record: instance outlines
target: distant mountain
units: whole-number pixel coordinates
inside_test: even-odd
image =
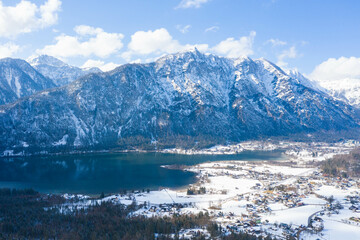
[[[3,58],[5,59],[0,59],[0,105],[16,101],[18,99],[25,96],[28,96],[44,89],[55,87],[55,84],[49,79],[45,77],[28,64],[26,61],[19,59]]]
[[[348,104],[349,104],[355,107],[360,108],[360,83],[359,79],[344,79],[340,81],[338,80],[321,81],[317,82],[317,84],[327,91],[328,94],[339,100],[341,100]]]
[[[144,64],[129,64],[121,66],[110,72],[87,75],[68,85],[39,93],[11,104],[0,107],[0,150],[31,151],[49,150],[54,151],[80,149],[106,149],[113,148],[130,149],[135,148],[152,149],[168,147],[202,147],[218,143],[225,143],[270,136],[284,136],[295,133],[310,133],[325,130],[340,130],[358,127],[359,117],[357,110],[346,104],[333,98],[315,87],[310,82],[293,74],[288,74],[274,64],[264,59],[253,60],[247,57],[231,59],[201,53],[196,50],[165,56],[152,63]]]
[[[28,59],[28,62],[38,71],[45,76],[53,80],[57,86],[62,86],[68,84],[77,79],[87,74],[92,73],[98,73],[102,71],[98,68],[84,69],[69,65],[58,59],[54,57],[46,55],[42,55]]]

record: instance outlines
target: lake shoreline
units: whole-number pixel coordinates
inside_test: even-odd
[[[254,234],[253,229],[280,238],[284,236],[298,234],[302,237],[310,236],[314,239],[321,237],[324,233],[328,237],[334,234],[341,235],[341,228],[333,228],[331,224],[335,221],[343,227],[347,227],[350,233],[354,234],[359,230],[355,222],[350,226],[351,220],[360,217],[359,213],[351,211],[352,204],[351,199],[358,197],[360,183],[358,179],[343,179],[331,178],[323,174],[318,164],[329,156],[347,152],[350,148],[335,148],[331,153],[326,147],[316,154],[312,152],[288,152],[287,159],[263,160],[223,160],[205,161],[189,165],[183,164],[159,164],[159,168],[174,171],[193,172],[196,181],[186,184],[181,187],[160,187],[156,190],[146,191],[111,192],[104,194],[55,194],[65,199],[65,203],[56,206],[62,214],[70,214],[81,209],[90,209],[95,206],[100,206],[104,203],[116,205],[135,206],[129,217],[157,218],[205,213],[212,219],[223,226],[223,231],[229,233],[234,230]],[[332,197],[342,205],[335,210],[328,206],[327,199]],[[299,231],[299,226],[308,226],[307,230]],[[316,224],[316,219],[322,219],[323,225]],[[313,225],[307,225],[313,220]]]
[[[111,154],[132,153],[158,153],[167,154],[190,155],[235,155],[247,151],[272,151],[277,150],[286,151],[299,151],[300,148],[304,150],[310,151],[314,148],[322,148],[327,147],[331,148],[335,147],[340,148],[354,148],[360,146],[360,142],[350,139],[333,143],[323,142],[306,142],[284,141],[244,141],[236,144],[228,145],[216,145],[210,148],[198,149],[191,148],[187,149],[181,148],[176,148],[156,150],[144,150],[140,149],[122,150],[110,149],[82,151],[81,150],[77,151],[76,150],[67,152],[48,152],[46,151],[34,153],[14,153],[6,149],[0,156],[0,160],[2,158],[31,157],[56,156],[74,156],[78,155],[81,156],[91,154],[100,154],[107,153]]]
[[[127,191],[148,189],[155,190],[160,188],[179,189],[185,190],[189,184],[193,184],[198,181],[195,174],[184,170],[190,167],[205,162],[228,161],[236,160],[262,164],[261,161],[266,160],[268,165],[292,165],[296,164],[305,165],[311,162],[318,162],[330,158],[334,155],[347,153],[359,144],[355,142],[343,142],[331,144],[317,143],[300,143],[282,142],[275,147],[267,142],[244,142],[240,144],[225,146],[217,146],[206,150],[207,154],[202,151],[181,152],[172,150],[164,152],[133,151],[84,153],[78,154],[56,155],[47,155],[24,157],[9,157],[0,159],[3,169],[7,169],[0,180],[0,186],[21,187],[21,186],[32,187],[38,191],[46,193],[74,193],[98,195],[102,192],[107,193],[116,193]],[[14,172],[10,176],[8,172]],[[55,183],[54,188],[50,185]]]

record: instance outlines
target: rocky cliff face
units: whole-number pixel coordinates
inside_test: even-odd
[[[55,84],[49,79],[45,77],[34,69],[24,60],[18,59],[4,58],[6,59],[0,59],[0,105],[8,103],[13,102],[22,97],[31,95],[37,92],[47,88],[55,87]]]
[[[287,135],[291,133],[304,133],[322,130],[338,130],[358,127],[357,110],[334,99],[304,80],[288,74],[272,63],[263,59],[255,60],[246,57],[235,59],[229,59],[201,53],[196,50],[166,56],[148,64],[127,64],[107,73],[90,74],[66,86],[44,91],[11,104],[0,107],[0,150],[53,149],[61,150],[105,148],[155,148],[181,146],[190,147],[218,143],[235,142],[256,137]]]

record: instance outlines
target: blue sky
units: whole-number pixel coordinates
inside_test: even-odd
[[[78,0],[74,1],[66,0],[3,0],[0,9],[0,57],[16,57],[25,58],[37,54],[47,54],[59,57],[69,63],[79,66],[100,66],[105,69],[131,61],[150,61],[161,55],[182,50],[196,46],[203,51],[231,57],[239,55],[248,55],[253,58],[263,57],[286,68],[296,68],[308,75],[320,64],[325,63],[331,58],[346,59],[360,57],[360,0],[330,0],[326,1],[318,0],[130,0],[126,1],[118,0]]]

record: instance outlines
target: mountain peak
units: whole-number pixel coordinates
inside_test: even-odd
[[[253,59],[252,59],[248,56],[245,55],[241,56],[237,58],[234,59],[234,66],[235,66],[245,63],[249,63],[254,62]]]
[[[0,62],[3,63],[15,63],[20,64],[18,63],[28,64],[26,61],[21,59],[15,58],[5,57],[7,58],[4,58],[0,59]]]
[[[59,59],[52,56],[46,55],[40,55],[38,56],[34,56],[29,58],[28,61],[32,66],[45,65],[53,66],[54,67],[61,67],[69,65],[65,63]]]
[[[203,57],[204,55],[203,53],[199,51],[196,47],[189,49],[178,52],[177,53],[171,54],[169,54],[178,58],[182,58],[187,57],[196,58]]]
[[[191,53],[195,55],[203,55],[203,53],[199,51],[197,47],[192,47],[187,49],[174,53],[174,55],[182,54]]]
[[[82,69],[68,64],[54,57],[47,55],[42,55],[38,56],[35,56],[28,59],[29,63],[38,71],[46,77],[52,79],[57,86],[62,86],[67,84],[87,74],[97,72],[101,72],[101,70],[97,68],[86,69]]]
[[[202,54],[198,49],[197,47],[193,47],[195,48],[190,48],[190,49],[183,51],[186,52],[191,52],[197,55],[201,55]]]

